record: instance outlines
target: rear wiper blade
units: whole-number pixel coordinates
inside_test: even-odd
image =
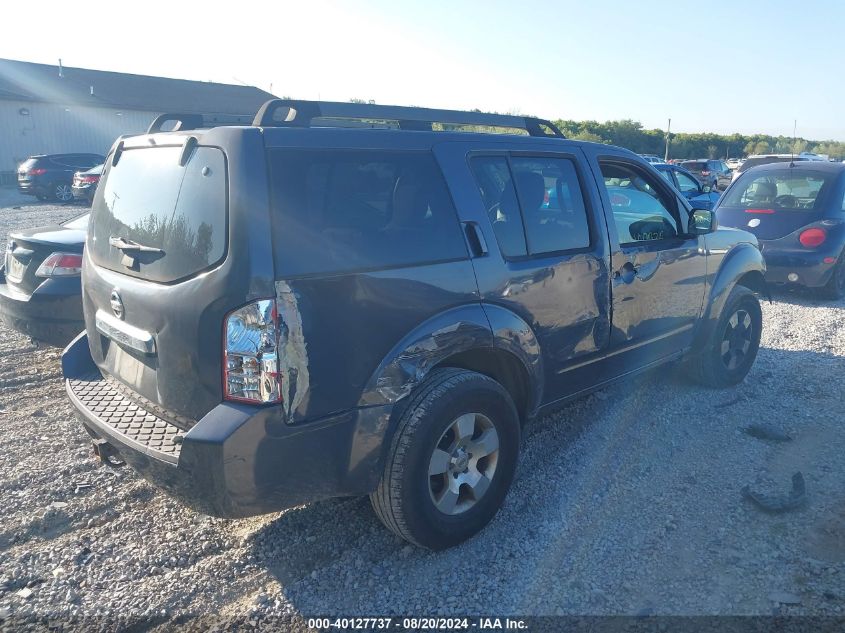
[[[109,245],[125,252],[130,251],[139,252],[160,253],[164,253],[163,249],[143,245],[131,240],[128,240],[120,236],[111,236],[109,239]]]

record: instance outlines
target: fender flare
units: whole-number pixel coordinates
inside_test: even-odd
[[[369,412],[372,418],[361,424],[353,442],[352,455],[366,456],[366,460],[353,459],[357,469],[366,469],[370,490],[376,487],[402,408],[402,401],[424,380],[432,369],[461,353],[479,349],[496,350],[511,354],[524,366],[529,382],[529,411],[532,415],[539,406],[542,389],[542,364],[539,345],[533,331],[524,320],[504,308],[474,303],[453,308],[432,317],[421,324],[394,346],[370,377],[359,400],[359,410]]]
[[[754,277],[756,287],[751,289],[768,296],[768,289],[765,282],[766,265],[761,252],[754,244],[743,242],[731,248],[725,256],[708,285],[708,294],[693,344],[693,349],[699,349],[704,346],[709,335],[719,318],[730,293],[743,277],[750,274]]]

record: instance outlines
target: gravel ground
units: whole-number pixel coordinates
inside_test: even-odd
[[[453,550],[435,554],[410,547],[383,529],[363,498],[316,503],[270,516],[234,521],[214,519],[187,510],[126,469],[114,471],[94,462],[87,437],[64,397],[57,350],[32,346],[25,337],[0,328],[0,619],[8,615],[128,617],[215,614],[231,618],[277,615],[295,629],[310,615],[437,614],[746,614],[845,615],[845,432],[842,427],[845,369],[845,303],[822,303],[801,294],[783,294],[764,306],[765,331],[758,361],[745,383],[717,392],[689,385],[672,366],[600,392],[528,427],[518,476],[502,511],[482,534]],[[13,191],[0,190],[0,245],[10,229],[76,216],[80,207],[23,204]],[[740,495],[744,485],[766,493],[786,493],[797,470],[804,475],[808,500],[804,508],[781,514],[766,514]],[[769,423],[791,436],[791,442],[775,442],[752,438],[741,430],[751,423]]]

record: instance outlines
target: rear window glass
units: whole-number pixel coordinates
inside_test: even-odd
[[[219,148],[197,147],[184,167],[178,165],[182,147],[155,147],[140,149],[128,149],[123,152],[117,165],[108,167],[94,202],[89,248],[96,263],[112,270],[158,282],[169,282],[190,276],[220,261],[225,254],[227,229],[227,181],[225,157]],[[111,245],[112,238],[160,250],[144,253]]]
[[[830,179],[827,175],[817,172],[809,172],[793,168],[781,169],[760,174],[747,174],[730,189],[720,207],[737,207],[753,209],[768,209],[801,211],[816,209],[824,195],[823,191]]]
[[[37,163],[37,158],[28,158],[19,165],[19,170],[24,171],[28,170],[34,167]]]
[[[680,164],[682,167],[690,171],[699,172],[706,168],[706,163],[694,162],[685,162]]]
[[[272,190],[275,255],[278,273],[289,276],[404,266],[466,258],[467,252],[455,210],[442,175],[432,155],[427,152],[396,152],[376,150],[302,150],[276,149],[268,152]]]

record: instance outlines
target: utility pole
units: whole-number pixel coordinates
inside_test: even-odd
[[[665,135],[665,149],[664,162],[668,162],[669,157],[670,137],[671,122],[671,118],[669,118],[667,128]]]

